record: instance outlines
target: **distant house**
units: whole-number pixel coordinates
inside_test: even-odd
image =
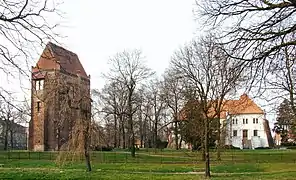
[[[7,149],[27,149],[27,144],[28,128],[16,123],[10,122],[7,124],[5,121],[1,120],[0,121],[0,149],[3,150],[5,146],[5,140],[7,143]]]
[[[265,118],[265,114],[263,110],[253,101],[245,93],[237,100],[224,100],[222,104],[222,109],[220,113],[221,135],[221,143],[227,145],[231,145],[243,149],[254,149],[260,147],[269,147],[273,146],[273,138],[272,138],[268,120]],[[184,111],[180,113],[180,119],[186,119]]]
[[[224,130],[225,144],[230,145],[244,149],[244,148],[253,149],[260,147],[268,147],[273,146],[273,138],[272,138],[268,120],[265,118],[265,114],[263,110],[253,101],[244,93],[238,100],[226,100],[223,107],[223,112],[221,115],[221,123],[223,124],[225,131]]]

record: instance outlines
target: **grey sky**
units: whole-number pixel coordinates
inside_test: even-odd
[[[62,28],[61,33],[68,37],[61,41],[65,47],[77,53],[84,66],[85,70],[91,75],[92,88],[100,88],[105,84],[101,78],[101,73],[108,71],[108,57],[112,57],[115,53],[123,51],[125,49],[130,49],[137,48],[142,50],[149,67],[157,72],[160,76],[166,67],[167,69],[170,57],[175,50],[186,42],[192,39],[196,30],[196,23],[192,11],[194,7],[194,0],[113,0],[99,0],[95,1],[87,0],[82,1],[74,0],[65,0],[60,9],[65,13],[67,28]]]
[[[58,8],[63,12],[65,18],[57,19],[49,19],[50,22],[61,22],[61,27],[57,30],[61,35],[66,37],[59,41],[66,48],[77,53],[87,73],[91,75],[91,88],[102,88],[105,82],[100,75],[108,71],[108,58],[125,49],[132,49],[137,48],[142,50],[147,62],[147,65],[160,76],[169,65],[170,58],[174,51],[200,33],[197,30],[198,22],[194,21],[194,17],[192,11],[195,7],[195,0],[82,0],[64,0],[64,3]],[[15,91],[19,90],[19,82],[10,85]],[[42,51],[36,55],[36,60],[31,61],[36,63]],[[23,90],[19,96],[23,98]],[[29,89],[26,96],[29,97]],[[29,81],[26,85],[29,87]]]

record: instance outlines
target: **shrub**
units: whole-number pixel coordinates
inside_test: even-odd
[[[288,146],[287,149],[296,149],[296,146]]]
[[[255,148],[256,150],[259,149],[259,150],[262,149],[272,149],[269,147],[259,147]]]
[[[293,142],[285,142],[281,143],[281,146],[296,146],[296,144]]]
[[[158,139],[156,145],[158,149],[162,149],[167,148],[168,142],[166,141],[162,141]]]
[[[97,146],[93,149],[96,151],[111,151],[114,149],[112,147],[102,146]]]
[[[225,145],[221,148],[226,149],[241,149],[238,147],[236,147],[232,145]]]

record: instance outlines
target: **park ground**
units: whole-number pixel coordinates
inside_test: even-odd
[[[204,164],[201,160],[201,156],[200,152],[192,152],[185,150],[176,151],[172,150],[155,151],[151,149],[142,149],[137,152],[136,158],[131,158],[129,152],[120,150],[108,152],[91,152],[92,158],[92,172],[86,172],[86,168],[82,157],[77,156],[71,160],[69,155],[67,160],[57,160],[58,152],[39,152],[17,151],[4,151],[0,152],[0,179],[95,179],[153,179],[179,180],[184,179],[188,180],[193,179],[204,179],[203,170],[204,172]],[[211,152],[211,167],[212,179],[242,179],[246,180],[251,179],[266,179],[270,180],[277,179],[289,180],[296,179],[296,150],[280,150],[273,149],[269,150],[229,150],[222,152],[222,161],[215,161],[216,152]],[[65,155],[60,157],[66,157]]]

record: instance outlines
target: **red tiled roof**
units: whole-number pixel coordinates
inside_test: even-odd
[[[223,104],[221,115],[221,118],[226,118],[226,112],[233,115],[242,114],[264,114],[264,112],[254,101],[249,98],[247,94],[242,94],[244,95],[241,95],[239,100],[226,100]]]
[[[239,100],[224,100],[224,102],[222,104],[222,109],[220,113],[220,118],[222,119],[226,119],[226,114],[238,115],[241,114],[264,114],[264,111],[253,101],[245,94],[242,94]],[[182,109],[179,115],[180,115],[179,119],[185,119],[186,115],[186,108],[184,109]],[[209,111],[209,116],[214,116],[215,113],[214,108],[210,108]],[[195,104],[198,105],[198,103]]]
[[[33,79],[41,79],[45,78],[46,74],[46,72],[39,71],[38,69],[33,69],[32,76]]]
[[[37,63],[37,69],[58,69],[75,75],[79,73],[82,77],[88,78],[88,77],[77,55],[74,53],[66,49],[51,42],[49,42],[46,46],[38,62]]]

